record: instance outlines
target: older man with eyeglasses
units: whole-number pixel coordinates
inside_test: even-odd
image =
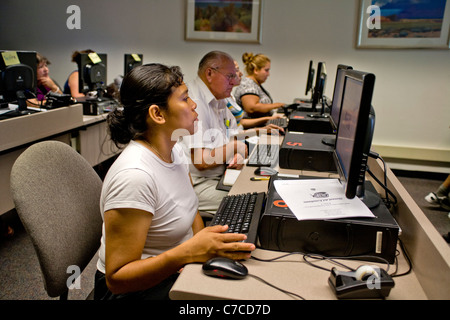
[[[226,191],[216,189],[217,184],[227,168],[241,169],[248,154],[247,147],[244,142],[234,138],[238,130],[236,121],[233,115],[227,108],[226,98],[230,97],[233,88],[238,82],[234,60],[229,54],[219,51],[208,52],[201,60],[198,69],[198,76],[193,82],[188,84],[189,96],[197,104],[198,122],[198,127],[195,134],[182,139],[186,151],[191,158],[190,171],[195,190],[199,199],[199,211],[215,214],[223,197],[227,195]]]

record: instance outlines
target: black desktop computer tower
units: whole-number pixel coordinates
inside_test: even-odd
[[[288,131],[311,133],[331,134],[335,134],[333,128],[328,117],[314,117],[316,116],[320,116],[320,112],[304,111],[297,111],[292,112],[289,117],[288,127]]]
[[[81,99],[77,99],[78,101],[79,102],[83,104],[83,115],[98,115],[112,111],[114,108],[118,106],[118,104],[115,100],[107,98],[98,99],[94,99],[82,98]]]
[[[258,234],[260,247],[269,250],[288,252],[315,253],[326,256],[341,257],[347,257],[365,255],[358,260],[377,261],[377,257],[382,257],[390,263],[395,261],[396,247],[400,229],[397,223],[381,200],[378,206],[371,210],[376,218],[357,218],[322,220],[298,220],[275,190],[273,181],[277,179],[290,179],[286,177],[273,176],[270,182],[265,208],[259,224]],[[366,180],[366,189],[377,194],[372,184]],[[298,177],[308,179],[313,177]]]
[[[279,168],[326,172],[337,172],[336,166],[333,157],[333,153],[334,147],[327,145],[321,141],[325,138],[332,138],[335,136],[333,135],[295,132],[288,131],[285,136],[279,152]]]

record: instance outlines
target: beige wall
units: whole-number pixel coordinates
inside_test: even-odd
[[[355,42],[359,11],[359,0],[265,0],[263,10],[262,44],[195,42],[184,40],[185,11],[185,0],[133,0],[57,1],[1,0],[0,5],[0,49],[23,50],[38,50],[51,60],[51,73],[62,86],[67,76],[76,66],[69,61],[73,50],[89,48],[108,54],[108,77],[110,83],[118,75],[123,74],[123,53],[144,53],[144,62],[157,62],[180,65],[188,81],[194,77],[199,59],[209,50],[216,49],[227,51],[240,61],[243,52],[248,51],[266,53],[272,60],[271,76],[265,86],[275,100],[289,103],[296,97],[303,97],[309,60],[326,61],[329,77],[326,93],[331,98],[336,66],[340,63],[352,65],[355,69],[372,72],[377,76],[373,104],[377,113],[374,146],[387,146],[391,157],[397,146],[402,148],[402,157],[408,149],[415,150],[430,149],[441,158],[446,156],[450,150],[450,104],[449,100],[450,76],[450,50],[405,50],[355,49]],[[81,30],[68,30],[66,26],[67,15],[66,10],[70,4],[77,4],[81,9]]]

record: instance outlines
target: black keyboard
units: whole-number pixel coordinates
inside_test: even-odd
[[[273,124],[279,127],[283,128],[287,128],[288,124],[288,119],[283,117],[284,118],[277,118],[271,119],[266,122],[266,125]]]
[[[261,192],[260,193],[252,192],[254,193],[249,193],[234,195],[229,195],[224,197],[210,225],[212,226],[217,225],[229,225],[228,233],[241,233],[247,235],[245,242],[256,244],[256,240],[259,221],[264,207],[265,193]]]
[[[277,164],[279,156],[279,148],[280,148],[279,144],[262,144],[258,143],[254,148],[250,155],[248,160],[247,165],[248,166],[258,167],[265,166],[269,167]]]

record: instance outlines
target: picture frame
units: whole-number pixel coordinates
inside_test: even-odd
[[[186,0],[186,22],[185,39],[190,40],[213,41],[232,42],[261,43],[262,12],[263,0],[236,0],[232,1],[224,0]]]
[[[449,49],[450,13],[450,0],[436,0],[432,1],[422,0],[394,0],[388,1],[360,0],[358,31],[356,42],[356,48],[412,49]]]

